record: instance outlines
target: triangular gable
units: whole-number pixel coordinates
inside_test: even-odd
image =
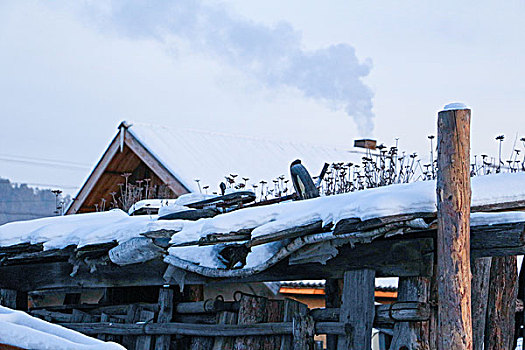
[[[146,178],[151,179],[151,185],[163,186],[171,191],[169,197],[175,198],[190,191],[177,180],[164,166],[159,160],[146,149],[138,139],[127,131],[129,125],[124,122],[119,125],[119,131],[110,144],[67,210],[65,215],[78,213],[95,211],[105,205],[108,209],[113,198],[111,192],[121,193],[121,184],[126,182],[122,174],[131,173],[129,181],[141,180]],[[104,198],[105,204],[101,199]]]

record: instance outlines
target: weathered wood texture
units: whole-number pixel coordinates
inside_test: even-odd
[[[242,295],[240,301],[240,306],[238,316],[238,325],[245,325],[261,323],[265,323],[267,319],[267,315],[261,310],[266,310],[267,298],[248,295]],[[235,340],[234,349],[237,350],[259,350],[263,349],[263,341],[262,337],[246,336],[244,337],[239,337]]]
[[[485,329],[485,350],[497,350],[510,349],[514,341],[514,335],[517,288],[517,268],[516,257],[498,257],[492,259],[490,274],[487,319]]]
[[[341,303],[341,294],[339,286],[339,280],[335,279],[327,279],[325,283],[325,302],[326,308],[339,308]],[[337,346],[337,337],[332,335],[326,335],[326,346],[327,350],[336,350]]]
[[[342,302],[340,312],[340,322],[349,324],[351,331],[347,335],[338,337],[338,350],[344,350],[350,349],[357,350],[369,350],[371,346],[372,329],[374,317],[374,313],[375,271],[367,269],[353,271],[347,271],[344,275],[344,283],[342,293]]]
[[[272,323],[273,322],[280,322],[283,320],[284,310],[284,302],[281,300],[267,300],[266,304],[266,308],[264,311],[267,315],[266,322]],[[281,341],[281,336],[270,336],[265,338],[263,344],[263,350],[274,350],[279,348]]]
[[[394,326],[394,332],[390,350],[430,350],[429,337],[429,321],[425,322],[396,322]],[[400,278],[398,286],[398,301],[402,306],[404,302],[418,302],[427,303],[430,295],[430,279],[422,277],[410,277],[408,278]]]
[[[439,301],[438,305],[439,331],[438,349],[445,350],[472,350],[471,288],[470,253],[470,209],[471,195],[469,166],[470,162],[470,109],[456,110],[441,111],[438,116],[438,162],[437,185],[437,206],[438,212],[437,249],[438,287]]]
[[[295,316],[300,315],[306,315],[308,311],[308,307],[304,304],[292,299],[285,299],[284,303],[283,320],[285,322],[293,322]],[[288,335],[284,335],[281,339],[280,350],[294,350],[294,341],[293,337]]]
[[[214,343],[212,350],[229,350],[233,349],[234,343],[234,339],[231,337],[216,337]],[[218,324],[228,325],[237,324],[237,313],[229,311],[221,311],[218,316]]]
[[[270,335],[293,335],[293,322],[266,323],[252,324],[240,324],[234,325],[224,324],[216,324],[212,325],[206,324],[166,323],[131,324],[107,323],[98,323],[61,323],[62,326],[79,331],[86,334],[107,334],[132,336],[143,335],[160,335],[167,334],[187,336],[198,336],[205,334],[210,337],[226,337],[255,336],[260,337]],[[344,335],[348,334],[347,329],[347,324],[340,322],[315,322],[315,334],[329,334]]]
[[[172,321],[173,312],[174,306],[174,293],[173,289],[162,287],[159,291],[159,312],[157,318],[157,323],[168,323]],[[171,336],[167,335],[156,336],[155,346],[155,350],[169,350],[171,341]]]
[[[314,350],[314,345],[315,323],[312,317],[308,315],[303,315],[299,314],[294,316],[293,323],[293,350]]]
[[[490,256],[471,260],[472,278],[472,316],[473,338],[473,346],[474,350],[483,350],[485,327],[487,308],[491,260]]]
[[[152,336],[148,335],[141,335],[143,336],[138,336],[135,342],[135,350],[150,350],[151,346],[152,346],[153,340]],[[141,310],[139,317],[139,321],[142,322],[146,323],[150,322],[154,319],[155,315],[153,312],[146,310]]]

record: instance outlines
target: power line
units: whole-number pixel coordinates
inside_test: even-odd
[[[51,168],[57,168],[57,167],[71,170],[84,171],[89,169],[89,167],[85,166],[70,165],[57,163],[53,163],[40,161],[36,161],[19,159],[15,159],[3,157],[0,156],[0,161],[7,162],[23,164],[28,164],[30,165]]]

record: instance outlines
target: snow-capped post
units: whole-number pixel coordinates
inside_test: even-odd
[[[437,349],[444,350],[472,350],[472,344],[470,248],[470,215],[471,193],[469,168],[470,160],[470,117],[471,111],[464,104],[458,103],[448,104],[438,115],[437,212],[438,221],[437,240],[438,307],[438,340]]]

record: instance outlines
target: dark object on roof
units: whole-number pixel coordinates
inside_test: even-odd
[[[298,159],[291,163],[290,169],[292,181],[296,192],[299,199],[307,199],[319,197],[319,192],[306,168],[302,165],[300,160]]]
[[[375,150],[376,148],[377,141],[376,140],[368,139],[362,139],[360,140],[355,140],[354,143],[354,147],[364,148],[372,150]]]

